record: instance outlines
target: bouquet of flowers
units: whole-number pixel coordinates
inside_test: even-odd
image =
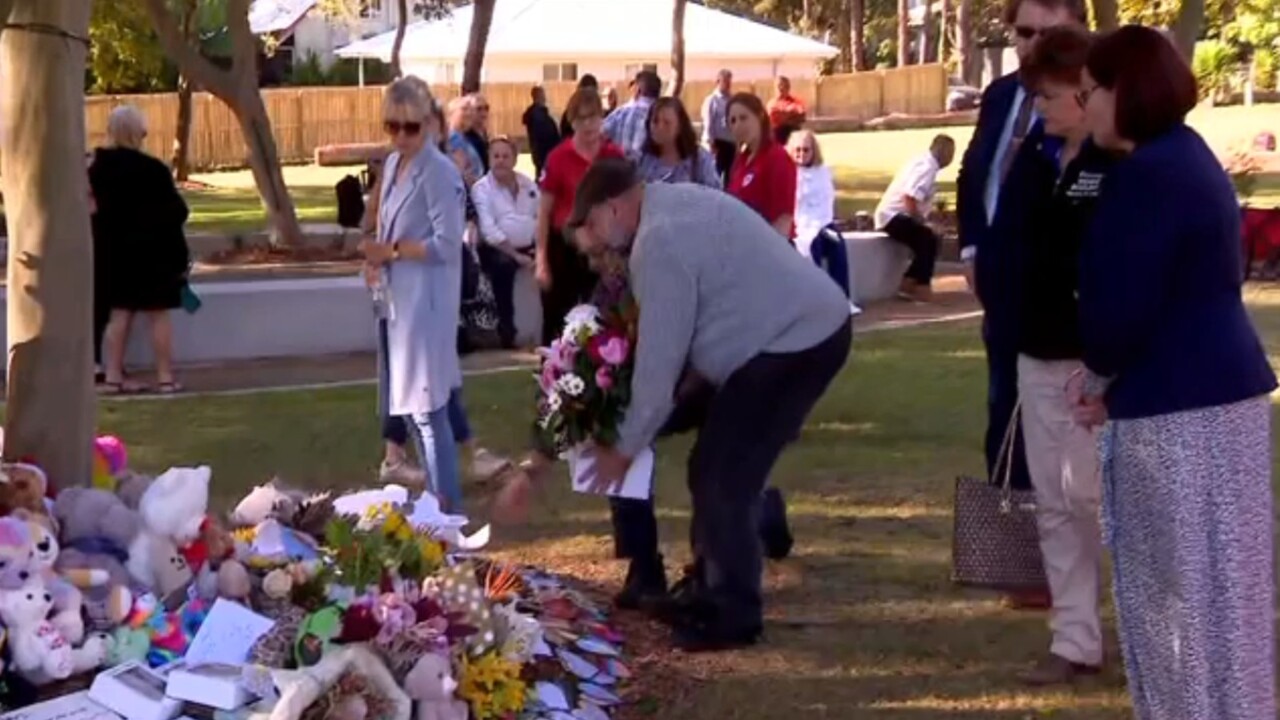
[[[619,426],[630,400],[638,311],[633,298],[619,278],[602,281],[604,288],[597,293],[596,304],[580,305],[568,314],[563,334],[540,352],[543,358],[538,377],[538,428],[543,444],[558,454],[576,446],[591,442],[610,445],[616,442]]]

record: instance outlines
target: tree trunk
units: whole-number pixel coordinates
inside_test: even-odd
[[[240,123],[256,185],[270,224],[273,244],[296,246],[301,244],[302,234],[293,202],[284,183],[278,153],[258,86],[258,40],[250,28],[248,20],[249,0],[227,0],[227,24],[232,47],[231,69],[225,71],[213,64],[183,37],[181,27],[164,0],[145,0],[147,10],[166,54],[192,81],[211,93],[230,108]]]
[[[1203,26],[1205,11],[1205,0],[1183,0],[1173,28],[1173,38],[1178,49],[1189,62],[1193,60],[1196,42]]]
[[[1113,30],[1119,27],[1119,13],[1117,0],[1091,0],[1091,6],[1093,19],[1099,31],[1106,31]]]
[[[909,8],[908,0],[898,0],[897,5],[897,67],[904,67],[910,64]]]
[[[685,81],[685,39],[684,35],[685,23],[685,11],[688,0],[674,0],[673,4],[672,25],[672,48],[671,55],[672,75],[669,94],[673,97],[680,97]]]
[[[941,11],[938,26],[938,41],[937,62],[944,64],[948,63],[950,49],[949,47],[950,35],[951,0],[941,0]]]
[[[189,152],[193,110],[193,91],[190,80],[186,75],[180,74],[178,78],[177,89],[178,110],[171,166],[176,182],[187,182],[190,173]]]
[[[91,449],[95,423],[92,358],[93,258],[88,206],[89,186],[85,170],[84,79],[87,47],[78,41],[46,33],[7,29],[0,36],[0,167],[8,229],[7,312],[8,363],[4,455],[7,460],[29,459],[41,466],[58,487],[87,484],[91,474]],[[82,0],[19,0],[0,4],[0,21],[56,28],[83,38],[88,36],[90,5]]]
[[[929,52],[931,45],[931,40],[930,29],[932,18],[932,0],[924,0],[923,11],[923,22],[921,28],[920,35],[921,41],[918,55],[920,64],[927,64],[929,61]]]
[[[966,84],[977,87],[981,86],[982,63],[980,53],[975,36],[974,0],[959,0],[956,15],[957,39],[957,58],[961,76]]]
[[[802,0],[802,27],[807,31],[812,30],[811,25],[813,18],[812,0]]]
[[[866,0],[851,0],[850,16],[851,36],[851,49],[854,71],[863,71],[868,70],[866,54],[866,37],[865,6]]]
[[[855,65],[852,47],[852,0],[841,0],[839,12],[837,19],[837,44],[840,51],[839,60],[837,71],[841,73],[851,73]]]
[[[481,78],[486,46],[494,11],[495,0],[475,0],[473,7],[473,15],[468,46],[464,62],[464,71],[461,90],[463,94],[479,92],[481,84]]]
[[[402,77],[401,54],[404,38],[407,30],[408,14],[407,0],[397,0],[398,20],[390,58],[390,67],[392,78]]]

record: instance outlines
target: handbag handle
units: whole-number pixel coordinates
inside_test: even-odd
[[[1000,511],[1005,514],[1012,512],[1012,483],[1013,461],[1016,445],[1017,429],[1020,422],[1020,417],[1022,402],[1020,397],[1016,402],[1010,417],[993,471],[996,476],[1000,477],[1003,470],[1000,484],[1001,492]]]

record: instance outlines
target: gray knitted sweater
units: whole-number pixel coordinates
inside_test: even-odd
[[[694,185],[646,185],[640,222],[629,263],[632,289],[640,309],[632,399],[620,429],[618,450],[632,457],[653,442],[672,409],[675,386],[687,364],[715,385],[721,385],[738,369],[760,353],[792,353],[816,346],[850,320],[850,303],[835,283],[811,261],[803,257],[753,210],[726,193]]]

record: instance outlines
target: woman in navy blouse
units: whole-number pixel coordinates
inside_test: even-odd
[[[1158,31],[1131,25],[1099,40],[1090,53],[1083,89],[1088,123],[1096,144],[1123,156],[1107,178],[1082,250],[1079,296],[1083,353],[1087,374],[1067,387],[1079,422],[1092,426],[1109,419],[1103,435],[1104,518],[1113,555],[1116,608],[1130,691],[1138,720],[1249,720],[1275,717],[1273,532],[1269,393],[1277,387],[1275,377],[1242,301],[1243,263],[1239,207],[1232,185],[1209,146],[1183,120],[1197,102],[1196,81],[1180,54]]]

